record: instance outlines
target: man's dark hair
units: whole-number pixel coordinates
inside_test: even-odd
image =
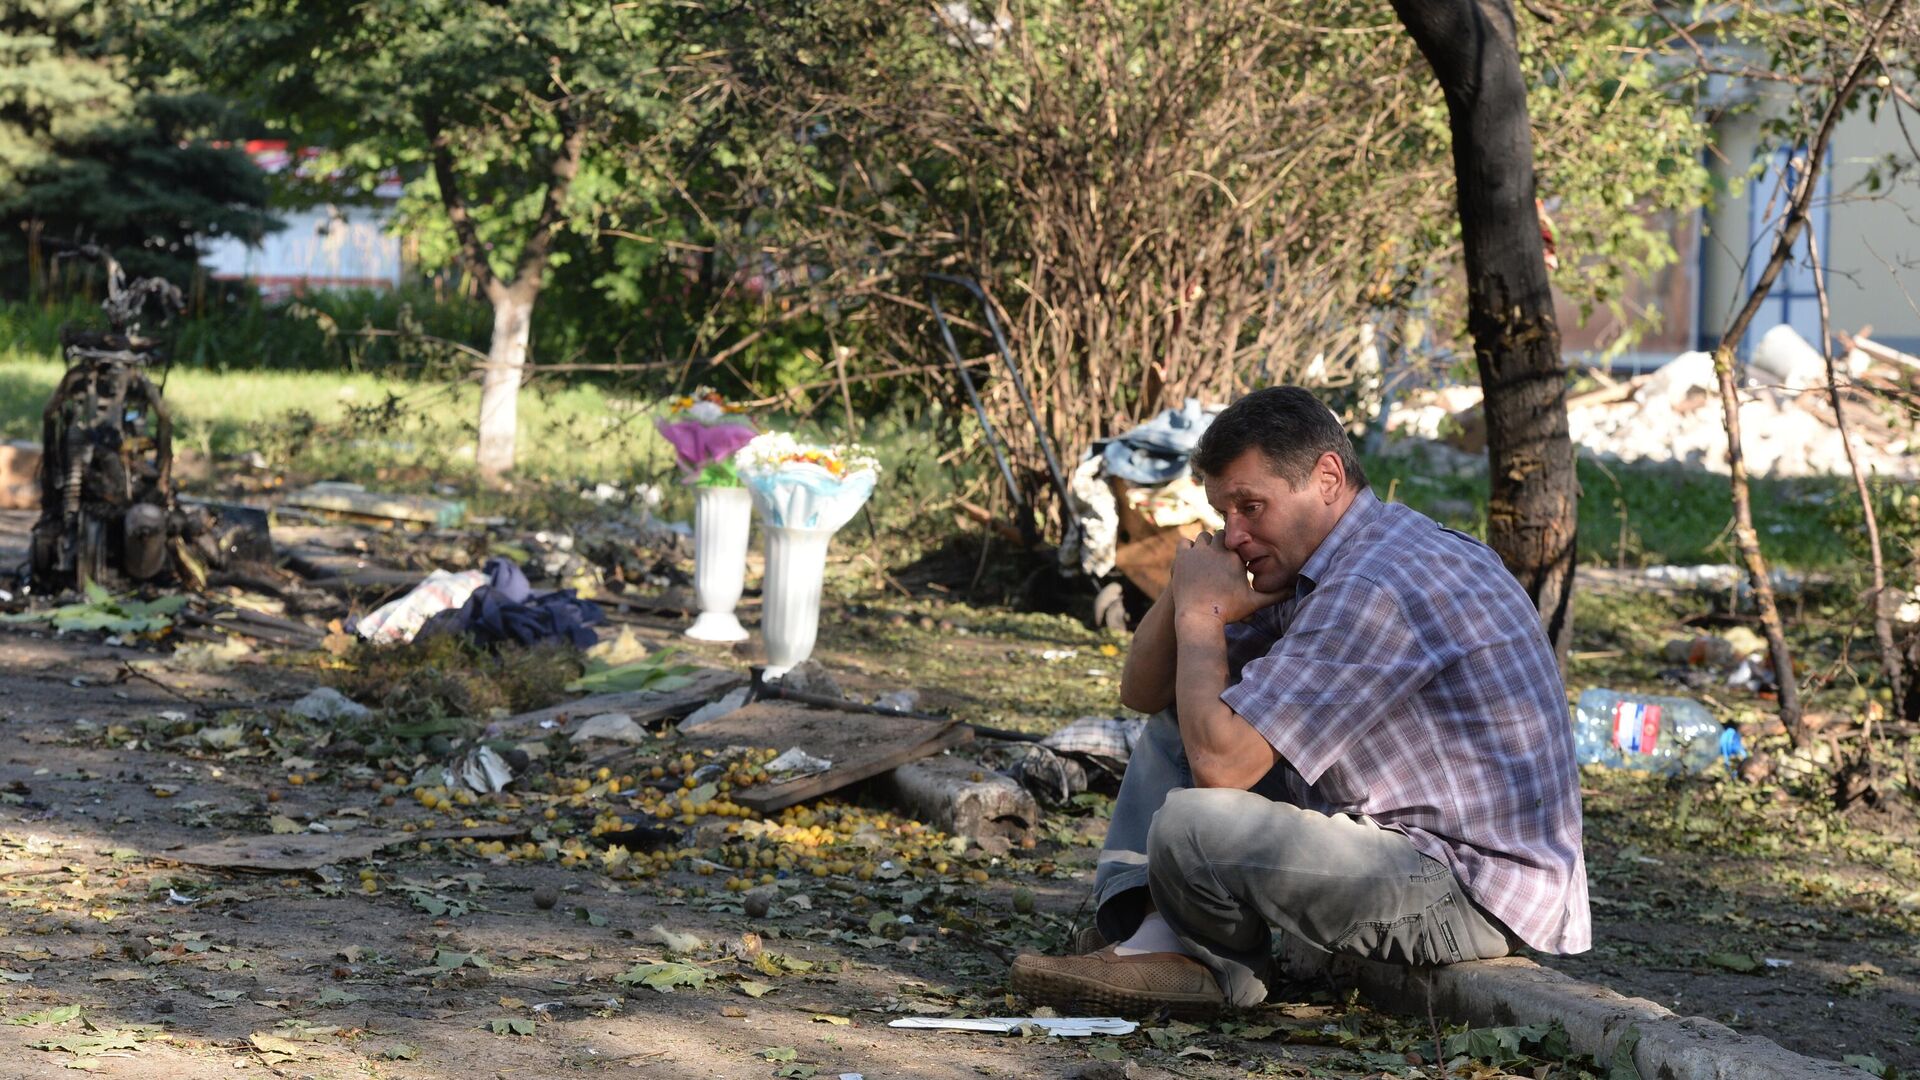
[[[1192,468],[1204,476],[1221,472],[1249,449],[1260,449],[1273,471],[1297,491],[1305,484],[1316,462],[1328,451],[1339,455],[1350,488],[1358,490],[1367,486],[1364,470],[1345,430],[1333,413],[1307,390],[1292,386],[1276,386],[1248,393],[1217,415],[1202,436],[1191,459]]]

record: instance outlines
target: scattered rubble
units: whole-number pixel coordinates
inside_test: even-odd
[[[1728,471],[1724,415],[1710,354],[1689,351],[1651,373],[1616,382],[1594,371],[1606,385],[1568,400],[1570,434],[1576,445],[1591,453],[1627,462],[1678,463],[1722,473]],[[1779,325],[1762,337],[1749,364],[1750,383],[1741,390],[1740,418],[1747,469],[1753,476],[1782,478],[1849,473],[1846,452],[1825,387],[1825,365],[1818,352],[1789,327]],[[1860,335],[1843,359],[1842,403],[1862,466],[1869,473],[1904,479],[1920,478],[1920,456],[1910,453],[1916,436],[1911,422],[1874,391],[1906,385],[1920,375],[1920,363]],[[1407,395],[1389,419],[1389,430],[1409,439],[1441,442],[1467,454],[1485,451],[1480,388],[1462,386]]]
[[[1032,794],[1010,777],[985,769],[973,761],[942,755],[903,765],[875,779],[873,787],[877,794],[910,815],[952,835],[968,837],[993,854],[1004,854],[1040,824],[1041,811]]]

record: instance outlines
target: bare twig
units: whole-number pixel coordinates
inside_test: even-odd
[[[1828,394],[1863,514],[1868,543],[1873,584],[1867,599],[1883,669],[1897,702],[1904,700],[1904,667],[1894,637],[1876,509],[1847,426],[1834,353],[1829,304],[1822,258],[1814,231],[1808,231],[1809,255],[1820,315],[1822,354],[1825,360]],[[1863,712],[1863,735],[1859,758],[1867,765],[1870,786],[1878,788],[1878,775],[1872,740],[1864,732],[1871,732],[1871,711]]]
[[[1877,53],[1879,42],[1903,7],[1905,0],[1891,0],[1865,39],[1823,115],[1807,151],[1807,160],[1789,200],[1787,212],[1776,236],[1771,255],[1740,310],[1726,328],[1713,357],[1725,417],[1736,542],[1744,560],[1768,642],[1778,684],[1780,714],[1795,748],[1804,744],[1807,734],[1799,701],[1798,685],[1766,562],[1753,523],[1750,490],[1741,441],[1735,350],[1767,297],[1804,229],[1833,131]]]

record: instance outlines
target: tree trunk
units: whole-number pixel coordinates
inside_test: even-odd
[[[1469,320],[1484,397],[1490,471],[1489,541],[1538,607],[1542,626],[1564,668],[1570,637],[1570,607],[1575,561],[1577,482],[1566,408],[1566,377],[1539,224],[1530,127],[1512,12],[1506,0],[1393,0],[1393,7],[1433,69],[1448,104],[1468,288]]]
[[[423,117],[436,184],[448,219],[461,243],[461,262],[491,302],[494,313],[494,325],[483,379],[478,430],[477,466],[483,480],[498,483],[515,463],[517,432],[517,396],[528,357],[532,309],[543,284],[557,230],[565,219],[564,207],[584,151],[587,129],[575,112],[563,107],[557,114],[565,136],[560,152],[550,163],[551,180],[544,195],[540,216],[523,247],[515,277],[508,283],[496,275],[460,187],[448,133],[436,115]]]
[[[1906,643],[1906,669],[1911,677],[1907,680],[1904,700],[1896,703],[1900,709],[1901,718],[1909,722],[1920,721],[1920,626],[1908,631]]]
[[[483,372],[479,414],[477,465],[483,478],[497,482],[514,466],[517,440],[517,398],[529,352],[531,318],[538,289],[523,282],[511,287],[500,287],[490,291],[494,320],[487,365]]]

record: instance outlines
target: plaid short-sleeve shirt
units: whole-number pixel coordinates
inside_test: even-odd
[[[1230,665],[1236,679],[1221,699],[1262,734],[1296,773],[1292,786],[1300,804],[1326,812],[1361,815],[1406,834],[1419,850],[1449,865],[1473,899],[1532,947],[1557,954],[1586,951],[1591,935],[1578,783],[1566,698],[1552,650],[1531,601],[1491,549],[1402,505],[1383,503],[1364,489],[1301,571],[1294,596],[1228,629]]]

